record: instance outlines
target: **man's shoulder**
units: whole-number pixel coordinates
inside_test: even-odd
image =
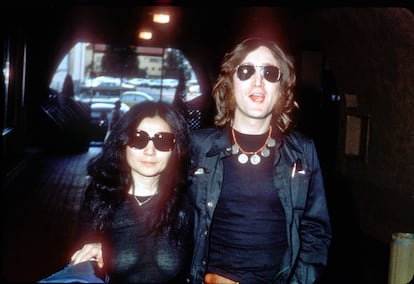
[[[221,128],[206,128],[202,129],[193,130],[190,135],[191,147],[194,152],[206,153],[209,152],[208,156],[215,156],[223,151],[227,146],[228,142],[228,138],[225,134],[227,133]]]
[[[302,132],[298,131],[294,130],[296,131],[292,131],[284,136],[283,143],[284,147],[283,148],[291,155],[296,152],[297,153],[303,153],[301,154],[309,153],[309,151],[313,152],[314,146],[314,142],[312,138],[306,134]]]
[[[214,136],[221,132],[221,130],[220,129],[211,127],[212,128],[204,128],[196,129],[191,131],[190,135],[194,140],[207,139],[210,137]]]
[[[285,139],[292,142],[296,144],[301,143],[312,143],[313,141],[313,139],[309,136],[306,134],[302,132],[297,130],[294,130],[285,135]]]

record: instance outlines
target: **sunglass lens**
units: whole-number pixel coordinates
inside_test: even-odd
[[[137,131],[135,136],[130,137],[128,144],[130,146],[138,149],[142,149],[145,148],[145,147],[149,141],[149,134],[144,131]]]
[[[162,132],[155,134],[153,139],[154,145],[158,150],[163,151],[170,151],[172,150],[175,143],[175,138],[174,134],[166,132]]]
[[[156,149],[160,151],[170,151],[173,149],[175,142],[175,138],[174,134],[166,132],[159,132],[154,135],[154,137],[149,137],[148,133],[144,131],[137,131],[135,136],[130,137],[128,141],[128,145],[133,148],[142,149],[146,147],[150,140],[152,140]]]
[[[248,80],[255,72],[255,67],[251,65],[242,65],[237,68],[237,77],[242,81]]]
[[[262,72],[263,72],[262,76],[268,81],[274,83],[280,80],[280,69],[275,66],[264,66]]]

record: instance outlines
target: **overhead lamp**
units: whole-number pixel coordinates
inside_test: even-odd
[[[158,23],[165,24],[170,22],[170,15],[167,13],[154,13],[153,16],[153,22]]]
[[[140,40],[141,39],[146,40],[150,40],[152,37],[152,32],[148,31],[140,31],[138,36]]]

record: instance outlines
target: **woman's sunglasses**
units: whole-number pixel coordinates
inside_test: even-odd
[[[274,83],[278,82],[281,78],[281,73],[279,68],[275,66],[270,65],[266,66],[260,66],[249,64],[242,64],[237,67],[236,70],[237,77],[242,81],[248,80],[250,78],[255,74],[257,68],[258,69],[260,70],[260,75],[269,82]]]
[[[151,138],[148,133],[141,130],[136,132],[136,135],[129,138],[128,142],[128,146],[139,149],[145,148],[149,142],[149,141],[153,141],[154,146],[157,150],[162,151],[171,151],[173,148],[176,141],[174,134],[167,132],[158,132],[154,134]]]

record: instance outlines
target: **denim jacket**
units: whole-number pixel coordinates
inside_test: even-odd
[[[274,166],[274,184],[278,191],[284,209],[286,213],[286,225],[288,244],[288,248],[274,283],[299,283],[304,284],[315,283],[327,263],[328,252],[331,240],[331,228],[325,194],[324,184],[319,162],[313,140],[297,132],[293,132],[287,135],[278,134],[276,141]],[[195,247],[190,275],[188,281],[192,283],[203,284],[207,266],[210,229],[215,208],[220,195],[223,178],[223,159],[231,155],[231,143],[229,126],[222,129],[213,128],[196,130],[192,133],[192,158],[190,170],[190,194],[196,207],[195,226],[194,235]]]

